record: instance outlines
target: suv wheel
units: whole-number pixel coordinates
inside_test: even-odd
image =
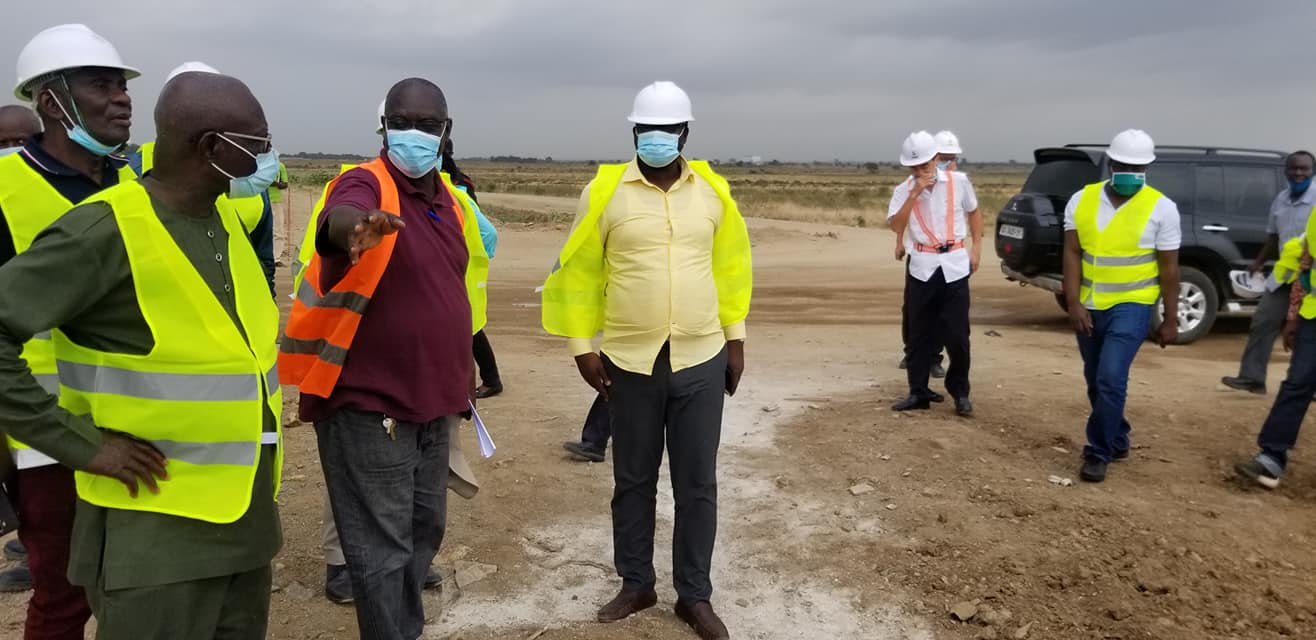
[[[1207,275],[1192,267],[1180,266],[1180,286],[1178,312],[1178,324],[1179,334],[1175,344],[1182,345],[1192,343],[1209,332],[1217,318],[1220,297],[1215,285]],[[1152,329],[1153,334],[1162,321],[1164,314],[1164,304],[1157,302]]]

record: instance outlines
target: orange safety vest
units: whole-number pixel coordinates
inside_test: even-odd
[[[362,318],[379,282],[389,263],[396,244],[397,233],[384,235],[378,246],[362,254],[358,263],[349,269],[342,279],[326,293],[320,287],[321,256],[317,253],[313,255],[302,278],[302,287],[313,287],[314,300],[304,301],[301,296],[294,297],[292,308],[280,345],[278,360],[280,384],[296,385],[302,393],[328,398],[333,391]],[[373,174],[378,181],[381,195],[379,209],[393,215],[400,215],[400,201],[397,186],[381,158],[377,158],[358,167]],[[465,221],[454,196],[454,212],[464,236]],[[330,193],[343,174],[329,183],[326,193]]]
[[[963,247],[963,242],[954,240],[954,205],[955,201],[954,182],[954,177],[948,170],[947,174],[948,178],[946,208],[946,236],[942,242],[937,243],[938,237],[932,230],[932,226],[923,213],[921,205],[915,197],[913,216],[925,235],[935,244],[926,245],[919,243],[915,243],[916,250],[926,253],[946,253]]]

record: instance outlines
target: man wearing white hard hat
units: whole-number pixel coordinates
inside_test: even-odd
[[[1259,279],[1266,262],[1286,250],[1292,250],[1289,245],[1305,231],[1306,222],[1316,206],[1316,190],[1310,189],[1313,171],[1313,155],[1305,151],[1297,151],[1287,156],[1285,172],[1288,184],[1276,197],[1272,203],[1267,225],[1267,237],[1260,252],[1247,267],[1246,273]],[[1280,334],[1288,307],[1292,279],[1285,281],[1272,274],[1267,277],[1249,328],[1249,333],[1237,377],[1222,377],[1222,383],[1232,388],[1263,395],[1266,390],[1267,369],[1276,339]]]
[[[1063,289],[1082,359],[1091,411],[1088,417],[1080,478],[1089,482],[1103,482],[1110,462],[1129,457],[1131,427],[1124,414],[1129,368],[1150,330],[1156,301],[1164,299],[1164,320],[1152,336],[1162,348],[1176,340],[1179,281],[1178,254],[1181,238],[1179,210],[1174,202],[1146,183],[1146,169],[1156,160],[1152,137],[1140,130],[1127,130],[1117,135],[1106,150],[1111,179],[1089,185],[1069,199],[1064,220]]]
[[[273,170],[260,172],[260,181],[243,180],[217,201],[217,206],[229,206],[234,208],[262,265],[271,294],[275,293],[275,263],[273,244],[274,217],[270,190],[272,183],[265,183],[266,179],[277,181],[282,171],[281,161]],[[137,152],[130,157],[129,164],[139,177],[154,168],[154,144],[152,140],[141,145]],[[203,62],[190,61],[177,66],[167,75],[165,83],[184,73],[198,73],[221,74],[219,70]]]
[[[937,167],[939,171],[957,172],[956,164],[958,157],[962,152],[958,138],[951,131],[943,130],[934,135],[937,142]],[[908,358],[909,325],[907,309],[902,303],[902,341],[905,345],[905,351],[898,367],[906,370]],[[931,378],[945,378],[946,372],[942,364],[943,360],[943,348],[938,344],[935,349],[935,354],[931,371]],[[909,247],[904,233],[897,234],[896,251],[896,259],[908,261]],[[973,237],[981,237],[981,229],[974,232]],[[975,219],[981,225],[981,216],[969,221],[972,225]],[[967,174],[959,173],[967,182]]]
[[[18,55],[15,96],[33,104],[45,131],[28,138],[21,151],[0,158],[0,266],[28,249],[40,233],[75,204],[107,187],[136,177],[123,158],[112,154],[128,141],[132,108],[126,82],[140,74],[124,62],[112,43],[82,24],[63,24],[44,30],[32,38]],[[38,451],[70,439],[68,434],[46,433],[29,436],[30,442],[8,441],[18,470],[12,483],[21,527],[19,536],[26,548],[34,585],[25,628],[25,638],[82,638],[84,625],[91,612],[82,589],[71,585],[66,577],[76,501],[73,471]],[[42,386],[13,401],[23,405],[52,407],[47,393],[59,389],[52,336],[45,332],[28,339],[21,353]],[[95,451],[83,447],[80,455],[82,464]]]
[[[607,400],[614,441],[614,489],[612,511],[615,565],[622,582],[621,592],[599,610],[598,621],[610,624],[657,603],[653,554],[657,484],[666,442],[676,511],[673,556],[677,616],[705,640],[730,637],[712,607],[711,561],[717,526],[716,460],[725,394],[735,395],[744,366],[745,323],[752,290],[750,247],[746,227],[725,181],[704,162],[681,157],[693,119],[689,96],[672,82],[655,82],[638,92],[630,118],[636,159],[628,164],[602,165],[581,196],[572,231],[543,290],[542,326],[551,334],[567,337],[569,349],[584,380]],[[601,354],[595,351],[591,340],[602,331]]]
[[[963,175],[937,167],[939,147],[935,137],[924,130],[908,135],[902,146],[900,161],[912,174],[894,189],[888,212],[888,222],[898,235],[905,234],[910,251],[905,288],[904,303],[908,316],[907,361],[908,397],[893,406],[896,411],[925,410],[943,398],[928,386],[934,358],[941,347],[945,346],[950,362],[945,379],[946,390],[953,396],[956,414],[971,417],[973,410],[970,395],[969,276],[977,270],[981,255],[981,218],[973,187]]]

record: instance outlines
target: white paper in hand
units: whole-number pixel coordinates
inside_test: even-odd
[[[491,458],[496,451],[496,447],[486,427],[473,403],[468,401],[476,431],[480,452],[483,458]]]

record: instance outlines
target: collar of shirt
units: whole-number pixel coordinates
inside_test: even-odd
[[[41,143],[44,134],[38,133],[28,138],[24,145],[22,152],[27,162],[39,171],[50,174],[68,177],[85,177],[81,172],[70,167],[43,149]],[[128,163],[128,158],[117,155],[110,155],[105,157],[103,165],[103,177],[107,178],[113,173],[116,177],[118,169]],[[105,180],[106,185],[111,181]]]
[[[640,168],[638,158],[631,161],[623,175],[622,182],[634,182],[638,181],[652,187],[657,188],[644,175]],[[686,161],[682,157],[678,157],[677,162],[679,162],[681,167],[681,175],[669,191],[676,188],[680,184],[693,180],[694,174]]]
[[[381,150],[380,156],[399,190],[401,196],[422,200],[426,200],[427,196],[421,189],[411,182],[410,178],[397,169],[388,157],[386,150]],[[440,180],[437,169],[432,173],[435,184],[435,194],[429,205],[433,208],[446,207],[451,203],[449,192]]]
[[[1286,188],[1281,194],[1281,201],[1291,206],[1304,205],[1316,205],[1316,192],[1310,186],[1298,199],[1294,200],[1292,196],[1291,188]]]

